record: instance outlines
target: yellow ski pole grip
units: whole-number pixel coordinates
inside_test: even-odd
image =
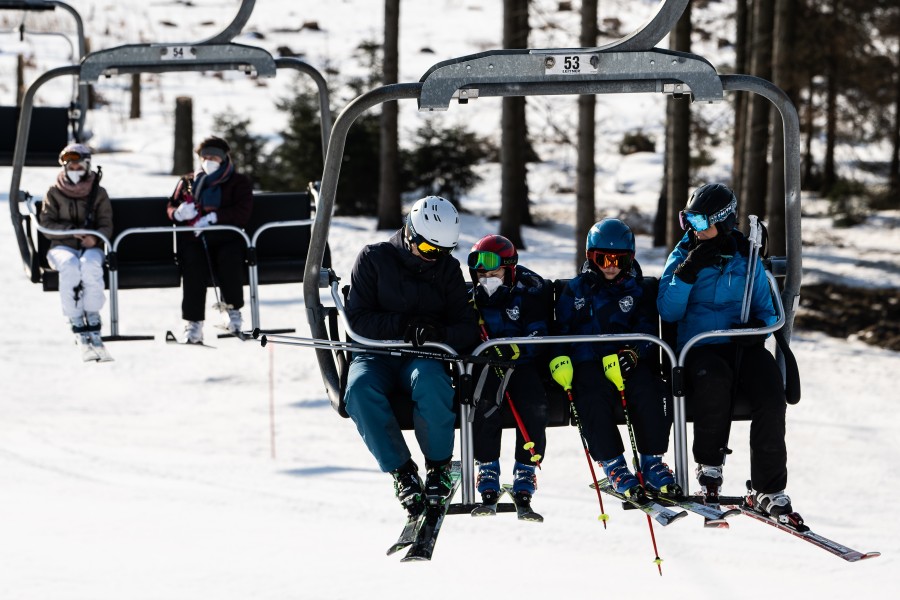
[[[573,374],[573,370],[570,357],[566,356],[559,356],[551,360],[549,367],[553,378],[557,383],[567,391],[572,388]]]
[[[618,360],[618,356],[615,354],[609,354],[611,355],[604,356],[602,360],[605,376],[614,384],[619,391],[624,391],[624,382]]]

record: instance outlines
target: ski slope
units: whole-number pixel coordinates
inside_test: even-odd
[[[218,316],[209,311],[206,334],[214,350],[166,345],[162,338],[166,329],[180,330],[180,289],[121,291],[121,334],[154,333],[155,341],[108,343],[114,363],[83,364],[60,311],[57,297],[24,278],[10,223],[0,226],[0,282],[8,301],[3,313],[9,325],[0,361],[0,597],[19,600],[344,599],[425,596],[439,600],[471,595],[586,598],[623,593],[672,598],[846,597],[860,594],[888,597],[896,587],[900,526],[893,510],[900,483],[894,474],[900,443],[895,379],[900,355],[861,344],[797,330],[792,343],[803,378],[803,400],[788,409],[789,492],[798,511],[817,532],[862,551],[881,550],[883,557],[852,565],[743,516],[733,517],[729,531],[706,530],[696,515],[655,531],[664,575],[657,574],[645,516],[604,499],[610,519],[605,531],[576,429],[551,428],[534,507],[546,517],[543,524],[518,522],[509,513],[492,518],[447,517],[432,563],[404,564],[383,554],[399,533],[405,515],[393,497],[390,476],[380,473],[349,420],[340,418],[329,406],[311,350],[214,338]],[[106,185],[113,195],[168,194],[172,188],[169,107],[187,89],[207,108],[195,116],[195,138],[207,134],[216,96],[237,110],[277,97],[278,84],[262,91],[249,81],[226,78],[219,88],[179,73],[153,85],[145,120],[135,123],[121,117],[124,104],[101,109],[92,122]],[[825,218],[816,218],[804,232],[819,236],[804,266],[861,284],[882,285],[896,277],[897,236],[873,223],[834,236]],[[572,182],[565,151],[545,165],[532,165],[534,207],[546,225],[526,230],[522,262],[552,279],[573,275],[572,198],[554,192],[553,182]],[[497,42],[496,6],[439,2],[443,19],[465,18],[441,29],[418,3],[404,4],[404,18],[427,29],[433,46],[452,38],[437,56],[417,53],[426,42],[409,38],[405,77],[416,80],[429,64]],[[601,152],[597,183],[603,212],[633,206],[646,214],[655,210],[660,155],[645,155],[643,162]],[[128,7],[148,22],[147,31],[174,39],[199,39],[216,31],[179,4],[101,3],[72,2],[135,42],[141,25],[126,19]],[[342,23],[356,34],[377,37],[379,28],[358,2],[346,1],[309,7],[329,33],[320,35],[309,58],[317,67],[348,54],[337,28]],[[335,218],[330,241],[335,269],[346,280],[361,245],[389,237],[368,218]],[[487,165],[484,182],[467,199],[458,258],[497,223],[483,217],[499,210],[496,165]],[[308,336],[300,285],[261,287],[262,325],[294,328]],[[660,99],[637,96],[601,104],[599,115],[623,114],[616,124],[604,117],[602,127],[658,126],[651,110]],[[748,474],[747,424],[737,423],[733,432],[724,492],[738,495]],[[262,30],[277,23],[298,27],[304,16],[282,2],[260,0],[250,24]],[[895,273],[857,272],[846,254],[875,245]],[[638,257],[648,275],[658,275],[668,252],[638,238]],[[41,196],[56,169],[26,169],[22,187]],[[496,104],[486,102],[471,113],[473,126],[496,127]],[[181,38],[157,24],[165,10],[192,26]],[[510,480],[513,441],[508,433],[503,448],[504,480]],[[0,168],[0,202],[8,202],[9,168]],[[278,131],[265,110],[257,110],[257,129]],[[123,103],[128,95],[111,87],[106,95]],[[446,118],[469,118],[470,113],[455,109]],[[125,42],[108,38],[98,48]],[[408,123],[420,118],[407,107]]]

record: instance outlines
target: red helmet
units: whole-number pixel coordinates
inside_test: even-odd
[[[478,271],[492,271],[500,268],[504,268],[504,284],[511,288],[515,282],[515,271],[518,260],[518,255],[515,247],[511,241],[502,235],[487,235],[474,244],[467,260],[471,279],[474,285],[478,283]]]

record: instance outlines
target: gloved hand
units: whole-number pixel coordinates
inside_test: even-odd
[[[446,328],[430,319],[421,317],[415,317],[408,322],[404,334],[404,341],[412,343],[414,347],[418,347],[428,342],[443,342],[446,338]]]
[[[758,335],[734,336],[730,337],[731,342],[737,345],[745,347],[751,347],[765,342],[767,334],[756,334]],[[746,324],[735,323],[731,324],[730,328],[735,329],[744,329],[765,327],[766,323],[762,319],[756,318],[750,318]]]
[[[695,283],[700,270],[713,265],[720,259],[720,242],[718,238],[711,239],[699,242],[688,254],[684,261],[676,269],[674,274],[680,278],[683,282],[691,284]]]
[[[627,379],[633,372],[638,361],[638,356],[636,352],[630,348],[626,348],[617,352],[618,362],[621,374],[623,379]]]
[[[193,219],[197,216],[198,212],[194,203],[192,202],[183,202],[174,210],[173,215],[174,219],[180,222],[189,221]]]
[[[505,361],[516,361],[520,356],[520,351],[518,345],[514,344],[508,344],[510,345],[494,346],[493,350],[498,358]]]
[[[198,219],[193,225],[195,227],[206,227],[215,224],[217,221],[217,216],[215,212],[210,212],[203,216]],[[199,231],[195,231],[195,236],[199,236],[201,232]]]

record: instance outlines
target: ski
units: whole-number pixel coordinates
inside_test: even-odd
[[[109,362],[114,360],[105,346],[99,331],[90,331],[88,334],[90,344],[96,356],[95,360],[98,362]]]
[[[424,513],[420,513],[416,515],[408,515],[407,520],[401,533],[397,541],[388,549],[386,554],[389,556],[410,545],[416,541],[417,535],[422,519]]]
[[[669,497],[655,494],[650,496],[654,501],[667,506],[676,506],[704,517],[704,527],[728,528],[728,524],[725,520],[726,518],[741,513],[738,509],[734,508],[722,509],[718,503],[708,503],[703,501],[702,498],[688,497]]]
[[[75,332],[75,342],[79,347],[81,351],[82,359],[85,362],[96,362],[100,360],[100,357],[91,341],[90,333],[85,331],[86,332]]]
[[[500,489],[496,502],[490,503],[485,503],[483,502],[475,507],[470,513],[473,517],[490,516],[496,515],[498,508],[500,497],[505,493],[506,489]]]
[[[176,337],[172,331],[166,331],[165,338],[166,343],[186,346],[205,347],[203,348],[215,349],[215,347],[202,342],[198,343],[191,342],[181,341]]]
[[[217,329],[223,330],[223,333],[216,334],[218,339],[225,339],[234,337],[242,341],[253,339],[251,334],[243,331],[234,332],[229,329],[223,325],[216,325]]]
[[[600,487],[601,492],[608,494],[621,500],[626,504],[644,512],[663,526],[666,526],[682,518],[687,516],[687,512],[683,511],[679,512],[674,511],[664,506],[645,496],[641,500],[633,498],[629,498],[613,489],[608,479],[604,478],[598,482]],[[593,482],[589,487],[594,488]]]
[[[503,484],[502,488],[504,492],[510,496],[516,508],[517,515],[519,520],[535,522],[543,522],[543,516],[533,510],[530,505],[530,501],[525,501],[513,492],[512,485],[508,484]]]
[[[442,505],[427,505],[417,532],[416,538],[401,562],[416,561],[426,561],[431,560],[438,535],[444,519],[449,509],[451,500],[459,486],[461,477],[461,465],[460,461],[454,461],[450,470],[451,488]]]
[[[743,514],[806,541],[839,557],[848,562],[855,562],[880,556],[880,552],[861,552],[850,548],[818,534],[805,525],[800,515],[795,512],[786,516],[790,523],[782,522],[775,518],[742,504],[735,507]]]

